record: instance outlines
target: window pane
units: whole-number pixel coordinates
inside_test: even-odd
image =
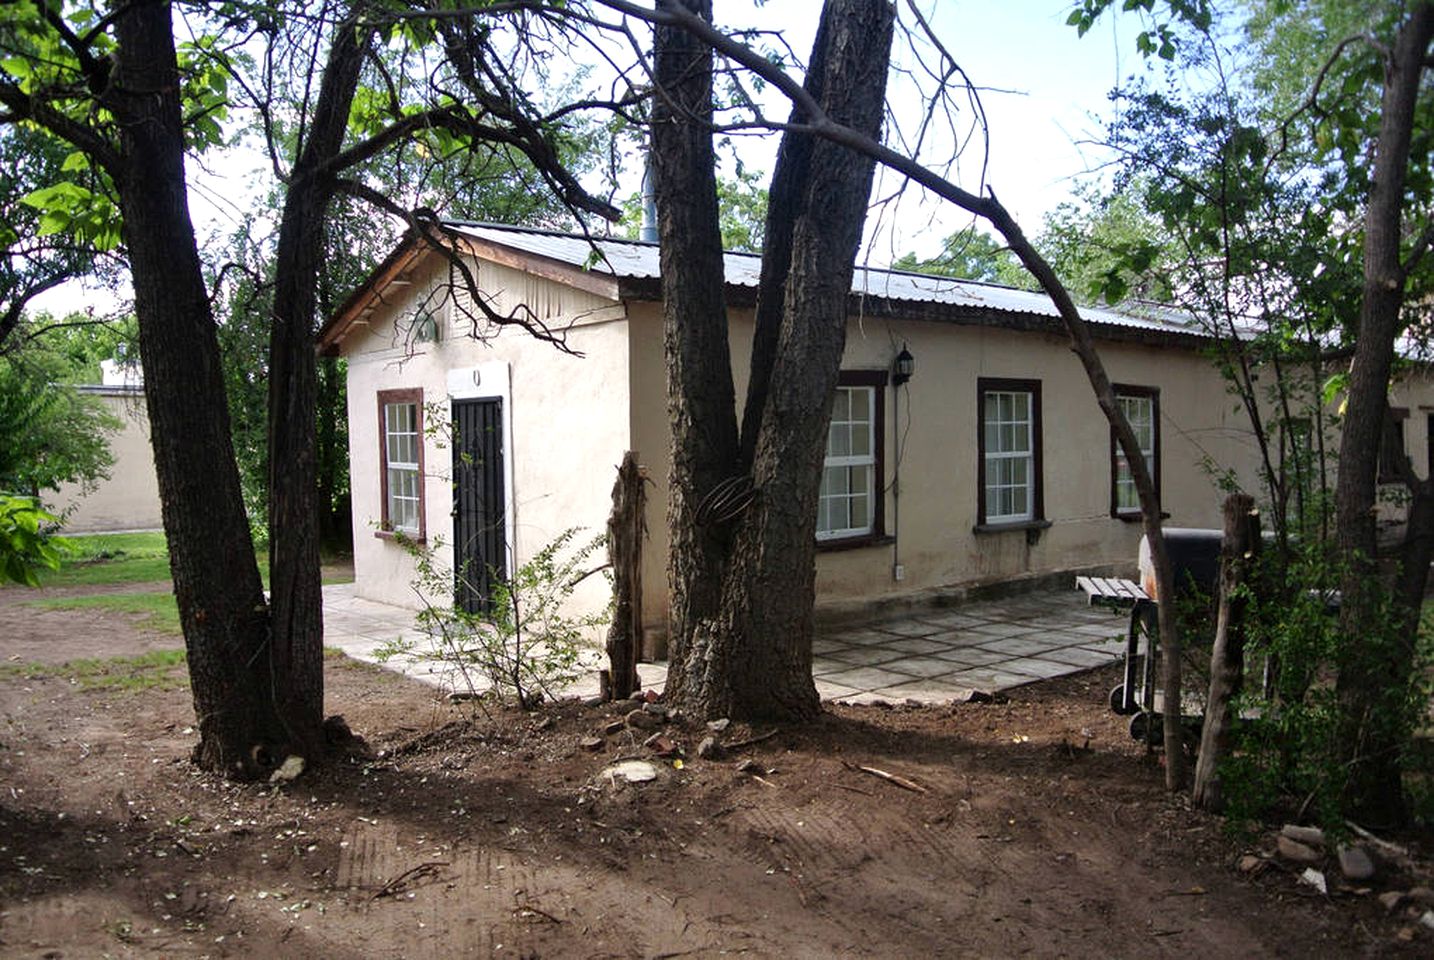
[[[845,421],[850,419],[850,391],[846,388],[838,388],[834,395],[832,411],[832,421]]]
[[[833,423],[829,430],[829,437],[827,457],[844,457],[851,454],[851,444],[849,428],[845,423]]]
[[[869,489],[869,479],[872,468],[866,467],[854,468],[849,470],[850,491],[854,494],[866,494]]]
[[[851,431],[850,448],[852,456],[872,456],[873,452],[871,440],[871,432],[869,424],[865,422],[852,424]]]
[[[871,388],[857,388],[850,391],[850,419],[854,421],[870,421]]]
[[[850,500],[850,513],[851,517],[850,526],[854,528],[868,528],[871,522],[868,515],[869,503],[865,497]]]

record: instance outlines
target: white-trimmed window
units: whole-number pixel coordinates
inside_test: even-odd
[[[380,428],[380,441],[382,516],[380,535],[398,532],[415,539],[423,539],[425,533],[423,489],[422,391],[418,389],[382,391],[378,393]]]
[[[1116,400],[1135,434],[1148,470],[1155,484],[1157,496],[1160,490],[1159,455],[1159,392],[1156,388],[1115,385]],[[1111,433],[1112,455],[1112,481],[1111,504],[1112,514],[1117,516],[1140,513],[1139,499],[1129,464],[1112,429]]]
[[[1040,381],[983,378],[978,381],[978,409],[980,413],[979,451],[982,478],[978,491],[979,525],[996,525],[1042,520]]]
[[[886,375],[885,371],[850,371],[842,373],[834,394],[818,506],[817,537],[819,541],[834,541],[873,537],[882,534],[882,451],[883,397]]]

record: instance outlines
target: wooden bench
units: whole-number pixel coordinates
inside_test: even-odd
[[[1085,576],[1076,576],[1076,586],[1086,594],[1090,605],[1100,605],[1118,608],[1132,607],[1140,601],[1149,601],[1149,597],[1139,584],[1128,579]]]

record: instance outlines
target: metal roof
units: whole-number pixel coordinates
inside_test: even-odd
[[[622,280],[655,280],[660,276],[658,247],[655,243],[484,223],[445,221],[445,226],[460,234]],[[853,276],[852,293],[900,303],[943,305],[966,310],[1021,314],[1060,319],[1054,303],[1044,294],[994,284],[858,265]],[[1162,305],[1134,304],[1118,310],[1081,306],[1081,314],[1088,323],[1202,337],[1208,336],[1191,316]],[[726,284],[755,290],[760,280],[761,255],[728,251],[723,255]]]

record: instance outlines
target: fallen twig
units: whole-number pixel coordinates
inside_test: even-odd
[[[430,861],[418,865],[407,870],[391,879],[372,896],[371,901],[396,894],[410,881],[421,876],[434,874],[439,867],[449,866],[449,861]]]
[[[723,745],[723,749],[730,751],[745,748],[762,742],[776,736],[780,732],[780,728],[776,728],[766,733],[757,736]]]
[[[865,773],[891,783],[904,789],[923,794],[929,793],[928,789],[905,777],[872,767],[845,763],[844,765],[850,769]]]
[[[520,904],[514,908],[514,914],[528,913],[544,919],[554,924],[562,924],[561,920],[545,911],[529,903]]]
[[[1410,857],[1409,849],[1382,839],[1351,821],[1346,820],[1346,825],[1357,835],[1384,851],[1406,859]]]

